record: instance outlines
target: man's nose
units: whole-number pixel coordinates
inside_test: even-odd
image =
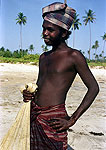
[[[44,35],[48,35],[48,30],[45,30]]]

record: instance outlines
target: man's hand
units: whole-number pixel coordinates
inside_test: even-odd
[[[70,129],[68,128],[74,125],[76,121],[75,120],[71,118],[68,120],[61,118],[57,118],[55,119],[51,119],[49,125],[50,123],[50,126],[58,132],[61,132],[65,130],[66,130]]]
[[[25,90],[23,90],[23,100],[24,102],[28,102],[32,100],[34,100],[35,96],[34,93],[30,93],[29,91]]]

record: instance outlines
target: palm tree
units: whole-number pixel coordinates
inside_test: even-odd
[[[75,14],[75,15],[72,26],[73,34],[73,47],[74,49],[75,37],[75,31],[76,29],[79,30],[79,25],[83,25],[78,21],[81,19],[78,19],[79,14]]]
[[[95,55],[95,53],[92,53],[92,61],[93,59],[93,55]],[[93,44],[92,49],[95,49],[95,45],[94,46]]]
[[[45,46],[46,45],[42,45],[41,47],[43,51],[43,52],[47,52],[48,50],[47,45]]]
[[[90,52],[88,49],[88,52],[87,50],[89,56]]]
[[[104,41],[103,49],[102,53],[103,61],[104,59],[104,52],[106,39],[106,34],[105,32],[103,36],[101,36]]]
[[[18,16],[16,20],[17,20],[16,25],[18,23],[20,26],[20,49],[22,49],[22,24],[25,25],[26,23],[26,19],[27,21],[26,15],[25,17],[21,11],[19,14],[18,12]]]
[[[4,52],[6,50],[4,49],[6,48],[2,47],[1,46],[0,51]]]
[[[95,42],[95,45],[92,46],[93,49],[95,49],[95,62],[96,60],[97,54],[96,56],[97,49],[99,46],[97,39]]]
[[[99,54],[99,57],[101,61],[102,55],[103,54]]]
[[[94,16],[95,12],[93,12],[93,11],[89,9],[88,12],[86,11],[85,10],[86,16],[83,16],[84,20],[83,21],[86,26],[89,22],[89,26],[90,36],[90,41],[89,54],[89,60],[90,62],[90,58],[91,44],[91,27],[90,23],[93,23],[96,18],[94,18],[95,14]]]
[[[31,54],[33,50],[34,52],[34,47],[32,43],[29,47],[29,51],[31,51]]]

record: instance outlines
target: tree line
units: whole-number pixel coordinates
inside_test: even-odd
[[[33,53],[35,49],[32,43],[27,50],[26,48],[24,51],[24,49],[16,50],[12,52],[11,50],[7,49],[6,49],[3,47],[0,48],[0,56],[9,58],[10,57],[17,58],[21,58],[25,56],[26,55],[31,55],[29,54],[34,55]],[[44,45],[41,46],[43,52],[44,52],[48,51],[48,47]],[[35,55],[40,55],[36,53]]]
[[[12,52],[8,49],[6,49],[3,47],[1,47],[0,50],[0,62],[11,63],[28,63],[32,62],[36,65],[38,65],[39,59],[40,54],[39,56],[39,54],[35,54],[29,53],[29,50],[28,49],[24,50],[19,49],[21,50],[16,50]]]
[[[24,50],[19,49],[21,50],[16,50],[13,52],[12,53],[9,49],[5,49],[4,47],[1,47],[0,50],[0,56],[5,57],[11,58],[10,57],[16,58],[20,58],[28,54],[28,49]]]
[[[3,47],[0,48],[0,56],[5,57],[9,57],[20,58],[26,56],[24,55],[32,54],[33,50],[34,52],[34,47],[32,43],[29,47],[30,48],[23,50],[25,49],[16,50],[12,52],[11,50],[7,49],[6,49]]]

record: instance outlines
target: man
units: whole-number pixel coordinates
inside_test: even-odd
[[[70,35],[69,28],[71,27],[75,14],[75,10],[62,3],[54,3],[44,8],[43,9],[43,17],[44,19],[42,27],[43,27],[43,37],[45,42],[47,46],[52,46],[52,50],[48,52],[44,52],[40,57],[39,62],[39,73],[37,83],[38,87],[36,95],[31,94],[24,90],[24,102],[31,100],[31,115],[30,140],[31,150],[67,150],[67,129],[75,124],[81,115],[87,110],[94,100],[99,91],[98,85],[94,77],[89,69],[85,59],[83,55],[77,50],[68,47],[65,41]],[[88,90],[82,101],[82,102],[75,112],[69,117],[66,112],[65,107],[65,102],[67,93],[73,82],[77,74],[78,73],[86,86]]]

